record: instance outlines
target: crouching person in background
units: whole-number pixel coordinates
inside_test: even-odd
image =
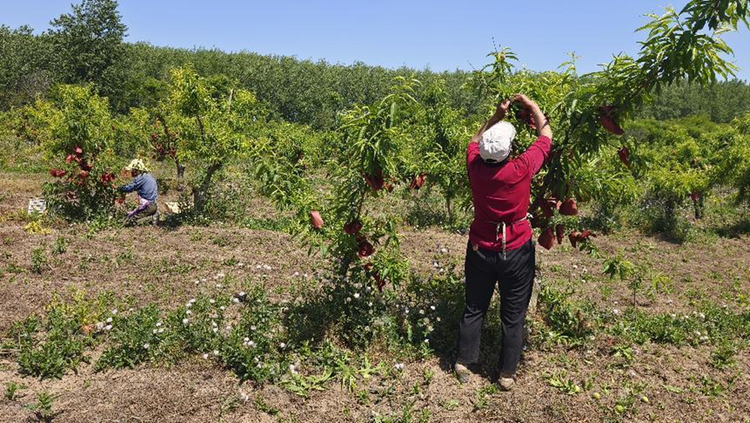
[[[152,220],[157,211],[158,186],[155,178],[150,174],[148,169],[142,160],[138,159],[133,159],[124,170],[129,172],[133,179],[131,182],[117,189],[123,193],[123,199],[125,194],[135,191],[139,198],[139,203],[138,207],[127,214],[127,220],[126,224],[129,226],[147,223]]]

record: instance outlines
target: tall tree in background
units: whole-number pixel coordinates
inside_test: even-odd
[[[12,29],[4,25],[0,25],[0,110],[6,110],[12,106],[21,106],[34,101],[37,96],[46,94],[48,90],[55,82],[55,75],[51,64],[54,60],[55,54],[46,37],[34,37],[32,27],[22,26],[16,29]]]
[[[64,81],[68,83],[93,83],[104,96],[110,94],[119,87],[122,79],[117,66],[127,53],[123,40],[127,33],[127,27],[122,23],[116,0],[84,0],[79,4],[72,5],[72,13],[64,14],[50,22],[52,27],[48,33],[56,50],[60,52],[60,65],[62,69]]]

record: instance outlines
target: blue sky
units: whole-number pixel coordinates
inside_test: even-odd
[[[251,1],[229,0],[198,1],[158,0],[120,0],[120,10],[129,29],[128,41],[146,41],[160,46],[217,48],[228,51],[246,50],[266,54],[292,55],[302,59],[320,59],[347,64],[357,61],[394,68],[404,65],[420,69],[447,70],[480,68],[486,63],[486,54],[493,49],[493,42],[510,47],[518,54],[521,64],[538,71],[554,69],[567,58],[566,53],[573,52],[582,57],[578,64],[581,72],[596,70],[598,64],[609,61],[612,54],[623,52],[634,55],[643,36],[633,31],[646,22],[645,13],[661,13],[666,6],[682,7],[687,1],[642,0],[516,1],[371,0],[367,1]],[[52,0],[0,0],[2,12],[0,23],[13,27],[28,24],[38,31],[46,30],[51,19],[70,10],[70,1]],[[744,30],[724,37],[735,50],[734,62],[742,68],[737,77],[750,81],[750,32]]]

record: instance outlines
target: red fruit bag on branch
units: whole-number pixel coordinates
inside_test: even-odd
[[[623,135],[624,131],[618,124],[616,120],[615,110],[613,106],[609,105],[603,105],[599,107],[600,115],[600,122],[607,131],[616,135]]]
[[[562,243],[564,236],[565,226],[562,224],[557,224],[555,227],[555,233],[558,245]]]
[[[378,168],[373,175],[365,175],[364,177],[367,184],[371,188],[375,191],[378,191],[383,188],[384,182],[382,171]]]
[[[51,176],[59,178],[65,176],[67,173],[67,171],[60,169],[50,169],[49,173],[50,173]]]
[[[617,153],[620,160],[626,167],[630,168],[629,154],[630,156],[629,149],[626,147],[621,147],[623,148],[618,149]]]
[[[423,185],[426,179],[427,174],[423,173],[420,173],[420,174],[412,178],[412,180],[410,184],[410,189],[415,190],[416,190],[420,189]]]
[[[369,242],[365,240],[359,242],[358,247],[358,255],[361,259],[362,258],[368,257],[374,253],[374,249],[373,245]]]
[[[580,235],[577,231],[571,231],[568,236],[569,242],[571,243],[572,247],[576,248],[577,247],[578,239]]]
[[[383,287],[385,286],[386,282],[379,274],[380,273],[375,272],[373,275],[373,277],[376,281],[377,283],[377,287],[380,292],[382,292]]]
[[[550,250],[554,244],[554,236],[553,229],[550,227],[541,233],[538,239],[538,243],[543,247],[548,250]]]
[[[319,212],[315,210],[310,211],[311,225],[316,229],[320,229],[324,226],[324,222]]]
[[[564,201],[561,205],[559,210],[561,215],[570,216],[576,216],[578,213],[577,205],[574,199],[569,198]]]
[[[345,224],[343,228],[345,233],[350,234],[348,235],[353,235],[357,233],[361,230],[363,225],[362,224],[359,220],[356,220]]]

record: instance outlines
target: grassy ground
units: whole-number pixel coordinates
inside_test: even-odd
[[[563,246],[537,252],[543,289],[538,312],[531,317],[531,339],[520,370],[517,389],[508,393],[497,391],[487,378],[497,359],[498,339],[496,321],[485,330],[482,370],[464,387],[449,372],[450,353],[441,351],[417,357],[376,350],[355,359],[355,389],[350,389],[339,372],[328,381],[306,378],[307,389],[300,395],[301,382],[258,385],[240,382],[234,372],[196,354],[171,364],[139,364],[132,369],[98,370],[96,364],[104,352],[105,344],[96,344],[85,350],[86,359],[60,379],[41,379],[21,375],[16,350],[0,350],[0,386],[6,394],[0,401],[0,421],[21,421],[43,416],[28,405],[39,404],[38,393],[50,393],[55,421],[616,421],[750,421],[750,356],[747,352],[747,328],[731,333],[732,324],[750,324],[746,316],[750,307],[750,236],[740,233],[733,237],[702,235],[693,241],[680,245],[629,230],[595,239],[603,258],[619,251],[624,258],[642,266],[642,283],[634,298],[628,283],[602,275],[603,260]],[[315,283],[315,273],[326,266],[320,257],[311,256],[285,233],[225,226],[121,229],[90,233],[81,225],[54,227],[49,234],[29,234],[19,213],[47,177],[39,174],[2,173],[0,181],[0,332],[7,342],[12,324],[33,315],[43,315],[55,292],[70,301],[77,289],[91,296],[110,293],[135,310],[151,304],[174,311],[194,297],[230,295],[252,283],[262,284],[273,301],[293,301],[300,287]],[[455,266],[459,277],[467,236],[434,229],[418,230],[403,229],[403,249],[415,274],[438,277]],[[699,333],[683,331],[664,337],[682,321],[693,322]],[[319,368],[307,367],[305,376],[319,376]],[[260,214],[270,212],[261,202],[253,207]]]

